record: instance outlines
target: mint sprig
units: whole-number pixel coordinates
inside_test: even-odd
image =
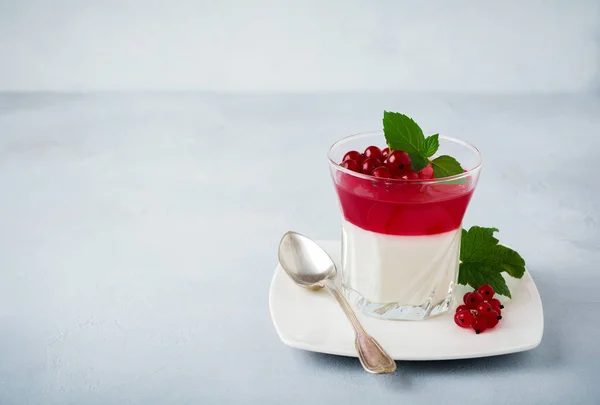
[[[435,134],[430,136],[425,139],[424,144],[423,150],[426,157],[430,157],[434,155],[437,151],[439,147],[439,134]]]
[[[462,173],[463,173],[463,169],[458,161],[452,157],[448,155],[442,155],[432,160],[431,164],[434,171],[434,177],[437,178],[447,177]]]
[[[511,293],[501,273],[505,272],[513,278],[522,278],[525,272],[525,261],[517,252],[503,245],[498,245],[499,241],[493,235],[499,229],[474,226],[467,230],[463,229],[462,233],[460,257],[461,262],[459,270],[458,283],[478,289],[482,284],[490,284],[496,293],[511,298]]]
[[[411,160],[411,168],[413,171],[417,171],[421,170],[426,167],[429,163],[429,160],[425,157],[419,154],[410,154]]]
[[[422,149],[425,138],[421,128],[409,117],[401,113],[384,111],[383,124],[385,136],[389,146],[394,150],[401,150],[407,152],[408,154],[419,153]]]
[[[411,158],[411,169],[417,171],[421,170],[431,163],[434,170],[434,177],[446,177],[462,173],[463,170],[459,163],[452,157],[444,155],[434,159],[430,162],[428,158],[434,155],[437,151],[439,147],[439,134],[430,135],[426,138],[417,123],[409,117],[401,113],[384,111],[383,124],[385,137],[390,150],[402,150],[409,154]]]

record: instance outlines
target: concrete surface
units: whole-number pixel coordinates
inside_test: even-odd
[[[263,96],[196,93],[129,93],[61,95],[34,93],[0,95],[0,367],[0,404],[285,404],[317,403],[494,404],[592,404],[600,402],[600,387],[595,382],[600,371],[600,297],[600,235],[597,175],[600,126],[600,99],[592,96],[475,96],[374,93]],[[480,184],[466,216],[466,225],[497,226],[501,240],[522,252],[543,298],[546,327],[542,344],[531,352],[477,360],[400,363],[396,375],[368,376],[355,359],[308,353],[288,348],[279,341],[269,318],[267,293],[276,262],[276,246],[282,233],[293,228],[318,239],[339,238],[339,216],[324,154],[330,144],[343,135],[378,128],[383,109],[407,112],[428,131],[458,136],[474,143],[483,151],[485,162]]]

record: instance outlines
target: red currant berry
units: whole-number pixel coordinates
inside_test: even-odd
[[[405,175],[408,180],[415,180],[420,178],[418,172],[410,171],[412,172],[407,172]]]
[[[483,317],[475,317],[472,322],[470,327],[474,330],[476,334],[479,334],[485,331],[488,327],[486,319]]]
[[[365,149],[364,154],[365,158],[374,158],[380,160],[382,159],[382,153],[380,149],[376,146],[370,146]]]
[[[504,307],[501,302],[497,299],[496,298],[492,298],[492,299],[488,301],[492,306],[495,310],[499,310],[504,308]]]
[[[495,311],[493,310],[485,314],[485,320],[488,328],[493,328],[498,324],[500,319],[503,318]]]
[[[500,308],[498,307],[494,307],[492,304],[493,311],[497,312],[499,316],[500,315],[501,315],[502,312]]]
[[[360,164],[364,161],[364,157],[360,152],[356,151],[348,151],[344,156],[342,162],[344,162],[347,160],[354,160],[358,163]]]
[[[388,167],[384,166],[379,166],[372,170],[371,174],[375,177],[382,178],[389,178],[391,177],[391,173]]]
[[[357,161],[350,159],[348,159],[342,163],[342,167],[343,167],[349,170],[360,173],[361,171],[361,166]]]
[[[487,284],[480,286],[477,291],[482,295],[485,300],[489,300],[493,298],[495,292],[492,286],[488,284]]]
[[[479,304],[483,302],[483,297],[478,292],[474,291],[469,294],[466,304],[469,308],[474,309],[476,309]]]
[[[483,302],[479,304],[476,309],[479,315],[483,315],[489,312],[493,311],[493,307],[487,302]]]
[[[465,311],[469,311],[470,313],[470,308],[466,305],[461,305],[457,307],[455,312],[457,313],[460,312]]]
[[[454,317],[454,320],[457,325],[461,327],[466,328],[470,327],[475,318],[474,317],[470,311],[460,311],[462,312],[457,312]]]
[[[434,177],[434,172],[432,167],[431,164],[429,164],[419,172],[419,177],[422,179],[433,179]]]
[[[404,173],[410,171],[410,167],[411,161],[410,157],[407,153],[403,151],[396,150],[391,152],[387,158],[385,164],[389,167],[393,174],[400,173]]]
[[[385,148],[381,151],[382,157],[382,159],[384,159],[388,157],[390,152],[389,148],[385,147],[387,148]]]
[[[373,170],[374,169],[378,167],[381,166],[381,162],[377,159],[373,158],[368,158],[370,159],[365,159],[362,163],[362,173],[371,175]]]

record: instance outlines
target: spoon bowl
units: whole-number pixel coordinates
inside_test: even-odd
[[[278,257],[280,263],[284,270],[292,280],[301,286],[312,289],[317,289],[323,287],[322,280],[329,279],[333,279],[336,274],[336,267],[333,261],[325,251],[312,240],[300,234],[293,232],[288,232],[282,237],[279,248]]]

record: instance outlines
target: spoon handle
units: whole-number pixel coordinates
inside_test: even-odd
[[[345,314],[354,328],[356,334],[355,345],[361,363],[366,371],[377,374],[393,372],[396,368],[395,362],[385,351],[373,337],[367,334],[350,305],[332,280],[327,279],[323,281],[324,287],[333,295],[342,308]]]

